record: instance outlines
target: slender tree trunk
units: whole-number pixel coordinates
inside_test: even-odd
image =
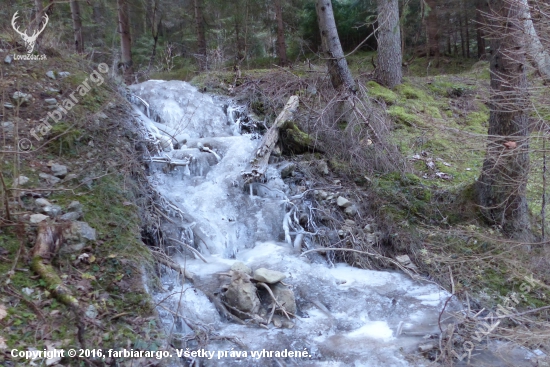
[[[84,46],[82,32],[82,23],[79,4],[77,0],[71,0],[70,3],[71,12],[73,24],[74,39],[75,45],[75,51],[78,53],[84,53]]]
[[[377,36],[378,42],[378,64],[376,70],[376,79],[383,85],[390,88],[402,83],[402,57],[400,41],[399,12],[399,7],[398,0],[377,0],[378,20],[378,32]]]
[[[476,29],[477,47],[478,59],[485,59],[486,49],[485,36],[484,32],[482,28],[484,23],[484,20],[481,12],[484,11],[483,0],[476,0]]]
[[[465,44],[462,20],[459,16],[459,23],[460,37],[461,49],[462,53],[462,57],[465,58],[466,54],[465,48]]]
[[[119,65],[123,69],[125,80],[127,84],[132,84],[133,69],[133,65],[131,49],[131,40],[130,27],[129,14],[127,0],[117,0],[118,12],[119,30],[121,42],[121,62]]]
[[[333,87],[338,90],[346,90],[355,93],[357,89],[343,52],[337,31],[331,0],[316,0],[316,9],[324,54],[327,59],[327,65]]]
[[[525,43],[530,63],[534,66],[546,81],[550,81],[550,55],[547,49],[543,46],[535,28],[532,19],[529,5],[527,0],[518,0],[522,9],[523,26],[525,35]]]
[[[490,26],[491,52],[490,68],[491,72],[491,90],[488,146],[482,172],[477,183],[478,200],[484,215],[490,222],[501,226],[506,235],[519,240],[530,241],[532,237],[526,198],[526,182],[529,171],[528,88],[525,68],[526,64],[522,21],[523,11],[521,5],[516,1],[491,0],[491,17],[488,21]]]
[[[426,20],[427,43],[428,53],[428,57],[434,56],[436,60],[436,67],[439,63],[440,51],[439,45],[440,35],[440,28],[438,23],[437,0],[423,0],[429,8],[428,13]]]
[[[283,0],[274,0],[274,2],[277,24],[277,53],[279,60],[280,66],[286,66],[288,63],[286,50],[286,46],[284,32],[284,26],[283,19],[282,4],[281,4]]]
[[[470,58],[470,39],[469,24],[469,20],[467,16],[466,15],[464,20],[465,22],[465,31],[466,49],[466,57],[469,58]]]
[[[201,71],[208,70],[207,53],[207,49],[205,31],[205,25],[202,8],[202,0],[194,0],[194,6],[195,18],[197,37],[197,52],[199,60],[199,67]]]

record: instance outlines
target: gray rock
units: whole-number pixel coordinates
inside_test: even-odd
[[[29,178],[25,176],[21,175],[14,181],[15,185],[20,186],[24,185],[29,182]]]
[[[95,319],[97,317],[98,313],[98,312],[96,308],[93,304],[90,304],[87,308],[86,307],[85,316],[91,319]]]
[[[11,103],[7,102],[4,103],[4,108],[9,109],[13,109],[14,107],[15,106]]]
[[[73,201],[68,205],[67,209],[70,211],[80,212],[81,213],[83,208],[81,203],[77,201]]]
[[[347,208],[351,206],[352,206],[352,202],[345,198],[341,196],[340,195],[337,199],[337,205],[340,207]]]
[[[34,214],[30,216],[30,223],[34,224],[39,223],[49,218],[47,215],[39,214]]]
[[[27,93],[19,92],[21,91],[16,91],[12,96],[13,100],[14,100],[20,105],[25,105],[32,101],[32,95]]]
[[[7,132],[12,132],[14,127],[14,123],[10,121],[5,121],[7,122],[3,122],[2,125],[3,130]]]
[[[39,198],[35,200],[35,204],[40,207],[42,208],[43,207],[52,205],[47,199],[43,198]]]
[[[56,105],[58,103],[56,99],[54,98],[48,98],[44,100],[45,103],[49,105]]]
[[[268,283],[269,284],[273,284],[278,282],[286,278],[286,276],[284,273],[264,268],[259,268],[254,271],[254,279],[260,282]]]
[[[47,90],[48,92],[55,93],[60,93],[60,90],[50,87],[48,87]]]
[[[60,206],[56,205],[50,205],[43,207],[42,210],[43,213],[48,215],[53,218],[57,217],[58,216],[62,213],[62,209]]]
[[[4,60],[4,63],[9,64],[11,64],[13,60],[13,58],[11,54],[10,54],[6,56]]]
[[[60,218],[61,220],[68,221],[75,221],[81,218],[82,217],[82,213],[80,212],[69,212],[65,214],[63,214]]]
[[[96,231],[87,224],[89,223],[78,221],[70,222],[70,226],[66,227],[63,231],[63,237],[67,246],[63,248],[63,252],[72,252],[79,251],[84,248],[87,242],[96,240]]]
[[[249,275],[251,275],[252,272],[250,268],[243,263],[244,262],[237,261],[231,266],[231,270],[235,271],[239,271],[245,273]]]
[[[270,286],[272,290],[275,297],[279,303],[279,304],[283,306],[288,313],[296,314],[297,308],[294,294],[292,290],[286,286],[278,282],[277,284]]]
[[[53,164],[51,167],[52,174],[57,177],[63,178],[67,174],[68,170],[66,166],[59,164]]]
[[[258,312],[260,308],[260,301],[257,295],[255,286],[250,281],[250,277],[246,274],[235,270],[232,274],[232,279],[230,285],[225,293],[225,297],[229,305],[242,311],[254,314]]]
[[[50,70],[51,71],[46,72],[46,76],[50,78],[51,79],[55,80],[56,78],[55,74],[54,72]]]
[[[281,172],[281,178],[284,179],[290,177],[294,171],[296,167],[296,166],[294,163],[290,162],[286,162],[282,164],[280,172]]]
[[[347,214],[351,216],[355,216],[356,215],[358,211],[355,205],[352,205],[348,207],[343,211]]]
[[[60,178],[55,177],[55,176],[44,173],[40,173],[39,176],[41,178],[45,180],[49,183],[53,185],[59,183],[60,179]]]
[[[69,76],[70,74],[70,72],[62,71],[64,72],[59,72],[58,74],[60,78],[65,78]]]
[[[321,160],[317,162],[316,167],[319,172],[325,175],[328,175],[329,173],[329,169],[327,164],[326,161],[322,160]]]

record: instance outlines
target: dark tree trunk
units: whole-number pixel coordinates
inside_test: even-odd
[[[398,0],[377,0],[378,18],[378,64],[376,70],[376,79],[383,85],[390,88],[402,83],[402,64],[401,41],[399,21],[399,7]]]
[[[207,53],[207,49],[205,31],[205,25],[202,8],[202,0],[194,0],[195,23],[196,27],[197,39],[197,53],[199,60],[199,67],[201,71],[208,70]]]
[[[476,0],[476,29],[477,47],[478,59],[485,59],[486,49],[485,36],[484,32],[482,28],[484,23],[484,20],[481,12],[485,10],[482,0]]]
[[[316,0],[316,9],[324,53],[327,60],[328,69],[333,87],[338,90],[343,89],[355,93],[357,89],[353,78],[346,61],[337,32],[331,0]]]
[[[462,20],[459,16],[459,22],[460,38],[462,55],[463,59],[466,55],[465,44]]]
[[[501,226],[506,235],[519,240],[528,241],[532,239],[526,196],[526,182],[529,171],[528,88],[525,68],[526,62],[521,13],[521,8],[518,3],[499,0],[491,0],[491,16],[489,20],[491,44],[491,58],[490,62],[491,78],[491,90],[488,146],[482,172],[477,183],[478,200],[484,215],[491,223]]]
[[[119,65],[123,70],[125,80],[127,84],[132,84],[133,69],[133,65],[131,49],[131,40],[130,27],[129,14],[127,0],[117,0],[118,11],[119,29],[120,36],[121,40],[121,61]]]
[[[84,53],[84,46],[82,32],[82,21],[80,11],[80,7],[77,0],[71,0],[70,3],[71,12],[73,24],[74,39],[75,45],[75,51],[78,53]]]
[[[428,56],[434,56],[436,60],[436,65],[439,63],[440,51],[439,43],[440,39],[440,28],[438,23],[437,0],[424,0],[429,8],[428,15],[426,19],[427,46],[428,50]]]
[[[277,24],[277,53],[279,60],[280,66],[285,66],[288,64],[285,39],[284,30],[283,16],[282,7],[282,0],[274,0],[274,2]]]

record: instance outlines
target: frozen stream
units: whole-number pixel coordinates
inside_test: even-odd
[[[195,282],[185,282],[182,288],[175,272],[167,271],[161,280],[166,291],[155,295],[157,302],[163,301],[159,310],[168,332],[190,339],[194,334],[187,324],[175,318],[174,313],[182,315],[200,329],[222,338],[210,338],[205,350],[217,352],[212,359],[200,358],[200,366],[402,366],[427,365],[428,361],[411,357],[425,335],[439,333],[438,316],[449,295],[434,285],[415,282],[402,273],[362,270],[343,264],[329,265],[318,255],[313,262],[284,241],[283,218],[290,208],[287,197],[294,193],[282,179],[277,165],[269,166],[267,183],[253,190],[254,195],[244,189],[240,175],[260,141],[251,134],[241,134],[238,119],[226,115],[221,103],[184,82],[150,81],[130,87],[132,91],[150,105],[149,111],[143,106],[135,108],[148,128],[163,144],[164,150],[157,155],[176,162],[190,163],[162,170],[167,164],[155,163],[151,179],[158,190],[185,214],[182,225],[169,236],[194,245],[204,257],[207,263],[180,248],[174,249],[174,260],[194,274]],[[263,267],[281,272],[288,276],[283,280],[294,292],[297,306],[296,317],[290,322],[279,315],[280,329],[271,324],[266,329],[253,322],[242,325],[223,318],[201,289],[216,293],[228,282],[230,267],[240,261],[253,270]],[[252,351],[307,351],[308,357],[252,357]],[[247,357],[224,356],[218,359],[218,351],[247,351]],[[182,358],[181,365],[189,365],[194,358]],[[238,338],[242,345],[238,345],[224,338]],[[188,345],[196,345],[197,338]]]

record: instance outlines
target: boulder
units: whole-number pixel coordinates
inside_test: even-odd
[[[232,279],[230,285],[225,293],[225,297],[228,304],[237,309],[244,312],[255,314],[260,310],[260,301],[257,295],[255,285],[251,283],[250,278],[247,274],[239,271],[232,271]]]
[[[62,213],[62,209],[60,206],[56,205],[48,205],[44,207],[43,206],[42,211],[43,213],[48,215],[53,218],[54,218],[61,214]]]
[[[88,223],[79,221],[75,221],[70,223],[63,231],[63,237],[67,246],[61,250],[65,252],[72,252],[79,251],[85,246],[88,241],[92,241],[96,240],[96,231],[88,225]]]
[[[264,268],[259,268],[254,271],[254,279],[260,282],[263,282],[269,284],[273,284],[278,282],[286,278],[286,276],[284,273]]]

